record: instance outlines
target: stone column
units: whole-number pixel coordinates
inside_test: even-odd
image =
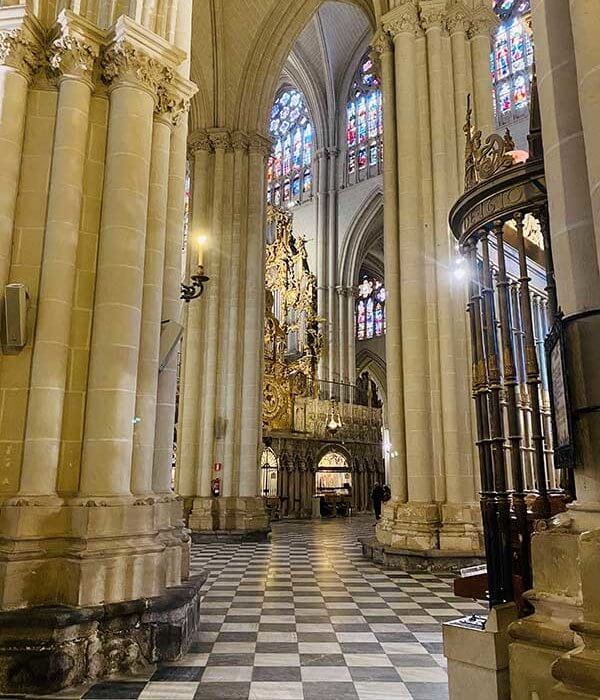
[[[593,407],[599,404],[598,342],[600,337],[600,282],[598,236],[594,214],[594,194],[590,186],[590,163],[595,168],[595,138],[586,128],[590,126],[590,95],[585,84],[594,74],[587,71],[593,66],[596,44],[585,44],[587,30],[597,26],[598,10],[584,1],[581,9],[566,0],[541,0],[533,4],[533,27],[536,40],[536,61],[550,221],[550,229],[558,302],[566,318],[566,360],[577,462],[575,473],[577,501],[568,506],[568,511],[539,526],[531,541],[534,588],[527,595],[536,612],[512,625],[510,655],[511,697],[517,700],[531,697],[532,692],[556,700],[597,698],[600,691],[597,672],[598,662],[600,606],[598,575],[600,541],[600,415]],[[576,653],[566,653],[571,647]]]
[[[255,499],[259,494],[258,475],[259,454],[261,439],[262,388],[264,304],[264,230],[265,224],[264,193],[265,164],[270,148],[270,141],[258,134],[251,135],[249,150],[249,178],[246,271],[244,334],[244,349],[242,361],[242,407],[239,461],[240,466],[239,489],[239,498]]]
[[[317,256],[317,268],[316,272],[317,282],[317,306],[318,314],[323,318],[328,318],[328,304],[329,300],[327,290],[328,280],[327,276],[328,272],[327,261],[328,249],[327,238],[328,234],[327,221],[328,214],[327,199],[328,173],[328,151],[322,147],[316,154],[317,176],[316,174],[317,224],[316,228],[317,236],[316,244]],[[328,355],[329,351],[329,327],[323,327],[323,348],[319,362],[319,379],[328,380],[330,359]]]
[[[598,135],[598,120],[600,116],[600,101],[598,97],[600,93],[600,14],[598,4],[591,0],[569,1],[574,48],[576,59],[579,101],[583,131],[586,149],[586,158],[590,193],[595,231],[596,246],[599,268],[600,266],[600,139]]]
[[[51,65],[58,73],[59,92],[48,203],[35,338],[31,370],[30,388],[20,488],[20,495],[55,495],[63,418],[63,410],[68,368],[68,357],[83,191],[84,168],[88,135],[88,124],[94,64],[98,53],[98,44],[67,33],[69,28],[63,16],[63,34],[52,46]]]
[[[162,298],[162,319],[181,322],[181,310],[180,287],[182,275],[181,255],[183,236],[183,220],[187,145],[187,119],[181,119],[173,129],[171,136],[169,164],[166,236]],[[153,489],[156,493],[171,495],[172,491],[171,476],[173,450],[179,345],[173,351],[166,365],[159,375],[156,414],[156,426],[154,442]]]
[[[456,142],[456,176],[458,180],[458,193],[462,191],[464,152],[464,137],[462,137],[462,126],[465,120],[467,96],[470,90],[468,64],[470,59],[468,55],[469,47],[467,38],[468,12],[466,7],[459,1],[451,7],[446,16],[446,25],[450,35],[452,62],[452,71],[454,82],[454,112],[457,135]]]
[[[2,154],[2,166],[0,170],[0,294],[3,299],[5,285],[8,280],[15,211],[18,187],[25,122],[28,85],[38,65],[40,54],[40,48],[37,38],[30,28],[28,17],[24,6],[17,21],[13,21],[12,17],[5,20],[3,10],[12,12],[15,8],[3,7],[0,11],[0,147]]]
[[[266,531],[268,524],[263,500],[259,493],[259,453],[261,442],[263,325],[264,321],[264,183],[266,158],[270,149],[270,141],[258,134],[232,133],[225,129],[209,129],[209,135],[214,152],[209,172],[211,197],[210,242],[205,264],[210,280],[207,284],[208,299],[202,300],[207,306],[203,343],[194,351],[200,355],[203,381],[196,420],[199,424],[200,463],[197,468],[196,490],[189,526],[195,530],[211,530],[216,528]],[[211,498],[210,485],[213,461],[222,462],[223,492],[218,498]],[[186,345],[186,375],[191,362],[196,361],[191,340]],[[186,391],[182,408],[188,436],[187,406],[193,395]],[[186,456],[186,463],[190,465],[191,457]]]
[[[473,99],[475,118],[475,122],[484,135],[492,133],[495,129],[491,91],[490,66],[490,52],[491,48],[490,33],[499,21],[487,0],[479,0],[471,17],[471,25],[469,31],[471,54],[473,89]]]
[[[212,162],[211,213],[208,251],[205,256],[205,271],[210,278],[204,297],[201,301],[206,307],[204,339],[205,343],[201,356],[203,380],[200,401],[200,444],[198,460],[197,486],[196,495],[207,498],[211,495],[210,486],[215,453],[217,376],[219,313],[220,305],[228,293],[222,288],[223,264],[223,207],[225,167],[225,155],[231,150],[230,135],[225,129],[215,130],[211,129],[208,134],[214,154],[211,158]]]
[[[355,299],[353,287],[347,287],[345,297],[346,312],[345,315],[347,327],[347,343],[346,347],[348,382],[350,384],[354,384],[356,379],[356,346],[355,313]],[[349,389],[349,399],[353,400],[353,394],[351,389]]]
[[[148,203],[148,215],[144,269],[144,278],[139,360],[136,390],[135,422],[131,482],[131,492],[135,495],[146,495],[152,492],[152,481],[159,372],[159,358],[163,295],[163,287],[168,191],[169,157],[172,124],[169,112],[168,95],[162,92],[155,110],[152,138]]]
[[[348,320],[347,315],[348,309],[346,299],[347,289],[341,286],[336,286],[337,297],[338,319],[338,329],[336,334],[338,338],[338,353],[339,381],[343,383],[349,383],[348,375],[349,376],[347,363],[348,359],[348,345],[349,341],[348,334]],[[341,387],[340,392],[340,399],[345,400],[348,394],[347,387]]]
[[[243,462],[236,459],[236,451],[239,445],[240,428],[244,413],[239,411],[240,389],[237,379],[240,372],[240,358],[238,353],[239,327],[244,314],[245,299],[244,294],[244,280],[248,274],[253,274],[252,263],[249,259],[247,245],[249,241],[248,220],[244,214],[248,211],[249,183],[249,138],[245,133],[238,131],[232,135],[233,157],[232,187],[233,197],[231,207],[233,214],[231,225],[231,244],[227,259],[230,293],[224,316],[226,323],[223,336],[225,346],[229,348],[219,381],[225,389],[222,399],[222,408],[220,412],[224,418],[225,426],[222,461],[225,466],[232,465],[224,494],[231,497],[237,495],[237,489]],[[256,477],[258,480],[259,459],[260,449],[256,457]],[[262,397],[262,372],[258,377],[259,390]],[[256,496],[260,493],[260,484],[256,483]],[[262,312],[257,322],[262,324]],[[260,427],[260,412],[256,418]],[[262,437],[259,432],[259,444]],[[261,358],[256,358],[259,365]]]
[[[455,129],[453,116],[449,121],[446,114],[449,91],[445,90],[446,76],[444,55],[443,34],[446,12],[444,5],[435,1],[422,7],[421,20],[426,32],[430,122],[431,126],[431,162],[424,164],[431,174],[433,201],[433,209],[435,297],[437,339],[431,338],[438,346],[436,374],[439,373],[441,441],[437,448],[440,452],[441,469],[436,487],[436,500],[443,501],[442,514],[445,523],[440,534],[440,547],[463,551],[480,550],[478,533],[472,524],[473,517],[466,505],[472,506],[474,501],[473,474],[470,445],[465,443],[465,435],[470,437],[468,414],[467,363],[464,348],[459,352],[460,344],[455,332],[464,326],[464,286],[453,277],[454,245],[447,222],[448,210],[457,195],[455,149],[453,140],[446,138],[446,126],[450,120],[451,129]]]
[[[327,257],[328,307],[328,328],[327,335],[329,366],[329,381],[333,383],[340,381],[338,324],[338,305],[336,296],[338,251],[337,246],[338,237],[337,226],[337,158],[340,149],[330,147],[327,151],[329,160],[328,171],[329,176],[327,197],[328,207]],[[338,389],[332,383],[331,388],[336,393]]]
[[[419,226],[421,216],[419,208],[419,177],[422,173],[419,163],[419,144],[415,136],[418,130],[417,87],[415,64],[415,33],[417,29],[416,7],[410,3],[400,7],[402,15],[389,26],[394,36],[395,60],[398,180],[398,222],[400,277],[400,290],[403,372],[404,413],[406,436],[406,459],[409,466],[408,485],[408,499],[418,503],[430,503],[433,496],[432,460],[430,434],[429,393],[430,380],[428,363],[426,297],[424,268],[425,264],[423,234]]]
[[[380,30],[371,44],[381,57],[383,109],[385,126],[383,136],[384,142],[384,232],[385,276],[387,294],[386,305],[386,361],[389,429],[390,433],[390,483],[393,499],[404,502],[408,499],[404,413],[403,384],[403,367],[401,337],[399,246],[398,239],[398,196],[396,94],[394,48],[387,34]]]
[[[185,327],[181,385],[179,423],[178,431],[177,492],[183,496],[193,496],[200,492],[196,490],[197,475],[202,465],[199,461],[200,453],[200,406],[205,390],[205,377],[202,360],[206,347],[206,340],[208,317],[208,299],[211,289],[212,280],[208,281],[203,297],[199,301],[191,302],[184,307],[185,315],[184,323]],[[188,256],[189,270],[193,270],[197,260],[193,248],[197,236],[206,236],[208,246],[210,242],[211,173],[212,147],[207,131],[197,131],[192,134],[189,141],[189,150],[193,157],[192,166],[192,210],[188,244],[191,248]]]
[[[109,85],[110,106],[102,214],[96,284],[80,489],[80,494],[120,497],[129,495],[135,407],[135,387],[138,367],[149,178],[155,93],[162,76],[160,65],[124,40],[117,40],[103,58],[104,77]]]

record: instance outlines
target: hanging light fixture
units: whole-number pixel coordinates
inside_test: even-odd
[[[330,409],[328,413],[326,427],[329,432],[334,433],[338,431],[342,426],[341,415],[340,417],[339,409],[336,409],[336,403],[333,399],[330,405]]]

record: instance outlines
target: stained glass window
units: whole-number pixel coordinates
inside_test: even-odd
[[[365,337],[365,330],[366,314],[365,303],[364,299],[359,299],[357,305],[357,339],[362,341]]]
[[[386,291],[382,281],[370,278],[365,276],[358,288],[358,294],[356,304],[356,336],[357,340],[363,340],[384,335],[386,330],[386,312],[385,308],[386,298]]]
[[[366,53],[362,58],[352,81],[346,109],[347,172],[351,183],[380,172],[382,150],[380,146],[382,140],[383,128],[382,101],[379,81],[374,71],[374,63]]]
[[[494,9],[500,20],[493,38],[493,46],[490,58],[490,64],[493,86],[494,113],[499,126],[506,125],[528,114],[529,88],[533,63],[533,45],[529,28],[530,0],[492,0]]]
[[[272,152],[267,165],[267,200],[275,205],[298,203],[309,198],[312,194],[312,173],[311,169],[314,146],[313,140],[314,134],[309,112],[303,94],[296,89],[290,88],[281,92],[275,101],[271,112],[270,133],[273,140]]]

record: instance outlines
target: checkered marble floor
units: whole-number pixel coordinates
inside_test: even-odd
[[[357,536],[373,534],[373,518],[357,517],[349,519],[274,523],[271,543],[193,545],[192,571],[208,570],[200,633],[186,658],[160,666],[150,678],[98,683],[78,695],[63,695],[59,697],[156,700],[297,700],[436,700],[447,697],[447,682],[442,648],[441,622],[483,610],[477,604],[452,596],[451,577],[386,570],[363,558]]]

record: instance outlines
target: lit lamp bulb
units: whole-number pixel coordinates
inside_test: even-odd
[[[202,273],[204,265],[203,263],[204,259],[204,250],[206,246],[208,240],[206,235],[200,235],[196,238],[198,258],[197,263],[199,271]]]
[[[454,275],[457,280],[463,280],[465,277],[467,272],[466,268],[464,264],[464,259],[461,257],[457,258],[455,262]]]

